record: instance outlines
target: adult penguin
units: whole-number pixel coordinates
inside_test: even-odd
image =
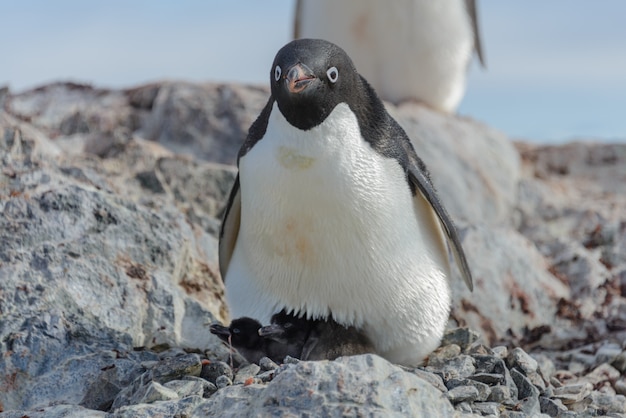
[[[418,157],[405,132],[388,113],[372,88],[358,73],[348,55],[338,46],[323,40],[301,39],[290,42],[277,52],[271,71],[271,98],[252,126],[238,156],[239,174],[231,191],[221,230],[219,249],[220,268],[225,284],[227,301],[233,317],[248,316],[267,324],[272,315],[283,310],[312,319],[332,318],[345,327],[353,326],[364,332],[380,355],[395,363],[414,366],[438,346],[448,319],[450,304],[448,243],[467,285],[472,288],[472,278],[454,225],[437,196],[424,163]]]

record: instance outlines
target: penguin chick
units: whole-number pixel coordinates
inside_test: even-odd
[[[273,340],[277,343],[283,344],[290,356],[304,360],[333,360],[338,357],[376,352],[373,346],[364,334],[353,327],[345,327],[332,320],[305,320],[282,311],[272,317],[272,324],[259,329],[259,335]]]
[[[259,321],[248,317],[242,317],[232,321],[228,327],[215,323],[210,325],[210,332],[234,348],[250,363],[258,363],[261,358],[267,356],[267,345],[271,340],[261,337],[257,331],[263,326]]]

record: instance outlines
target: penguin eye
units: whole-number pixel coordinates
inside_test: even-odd
[[[238,334],[240,333],[240,329],[236,328],[234,328],[231,330],[233,334]]]
[[[281,67],[277,65],[275,68],[274,73],[274,77],[277,82],[280,78],[282,73]]]
[[[334,67],[329,68],[326,73],[331,83],[335,83],[337,81],[338,77],[338,70],[337,68],[333,66]]]

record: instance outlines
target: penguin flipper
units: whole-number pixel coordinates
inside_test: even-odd
[[[219,263],[220,273],[224,283],[228,268],[235,246],[239,232],[241,217],[241,198],[239,180],[239,174],[237,176],[231,190],[225,212],[220,231],[218,253],[219,251]]]
[[[433,187],[431,182],[422,170],[420,170],[415,164],[410,164],[408,168],[408,174],[409,180],[416,188],[431,207],[437,216],[445,233],[447,240],[459,269],[468,288],[473,292],[473,282],[471,272],[459,239],[456,228],[452,220],[438,198]]]
[[[486,62],[485,57],[482,46],[481,38],[479,30],[478,16],[477,9],[476,0],[466,0],[466,7],[469,19],[470,19],[473,33],[474,37],[474,49],[481,65],[484,68],[486,68]]]

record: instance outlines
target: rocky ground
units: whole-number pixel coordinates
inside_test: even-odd
[[[217,264],[217,233],[222,205],[234,177],[236,153],[248,127],[267,99],[267,90],[250,86],[182,83],[157,83],[124,90],[107,90],[72,84],[55,84],[18,94],[0,88],[0,401],[0,417],[277,416],[307,413],[311,416],[540,416],[625,416],[626,403],[626,145],[581,143],[553,146],[514,144],[500,133],[471,119],[442,115],[417,105],[390,107],[430,169],[443,200],[458,225],[475,279],[475,291],[470,294],[459,279],[452,282],[454,302],[449,335],[423,366],[406,370],[371,354],[327,362],[299,362],[289,358],[284,364],[246,365],[208,332],[208,322],[228,320]]]

